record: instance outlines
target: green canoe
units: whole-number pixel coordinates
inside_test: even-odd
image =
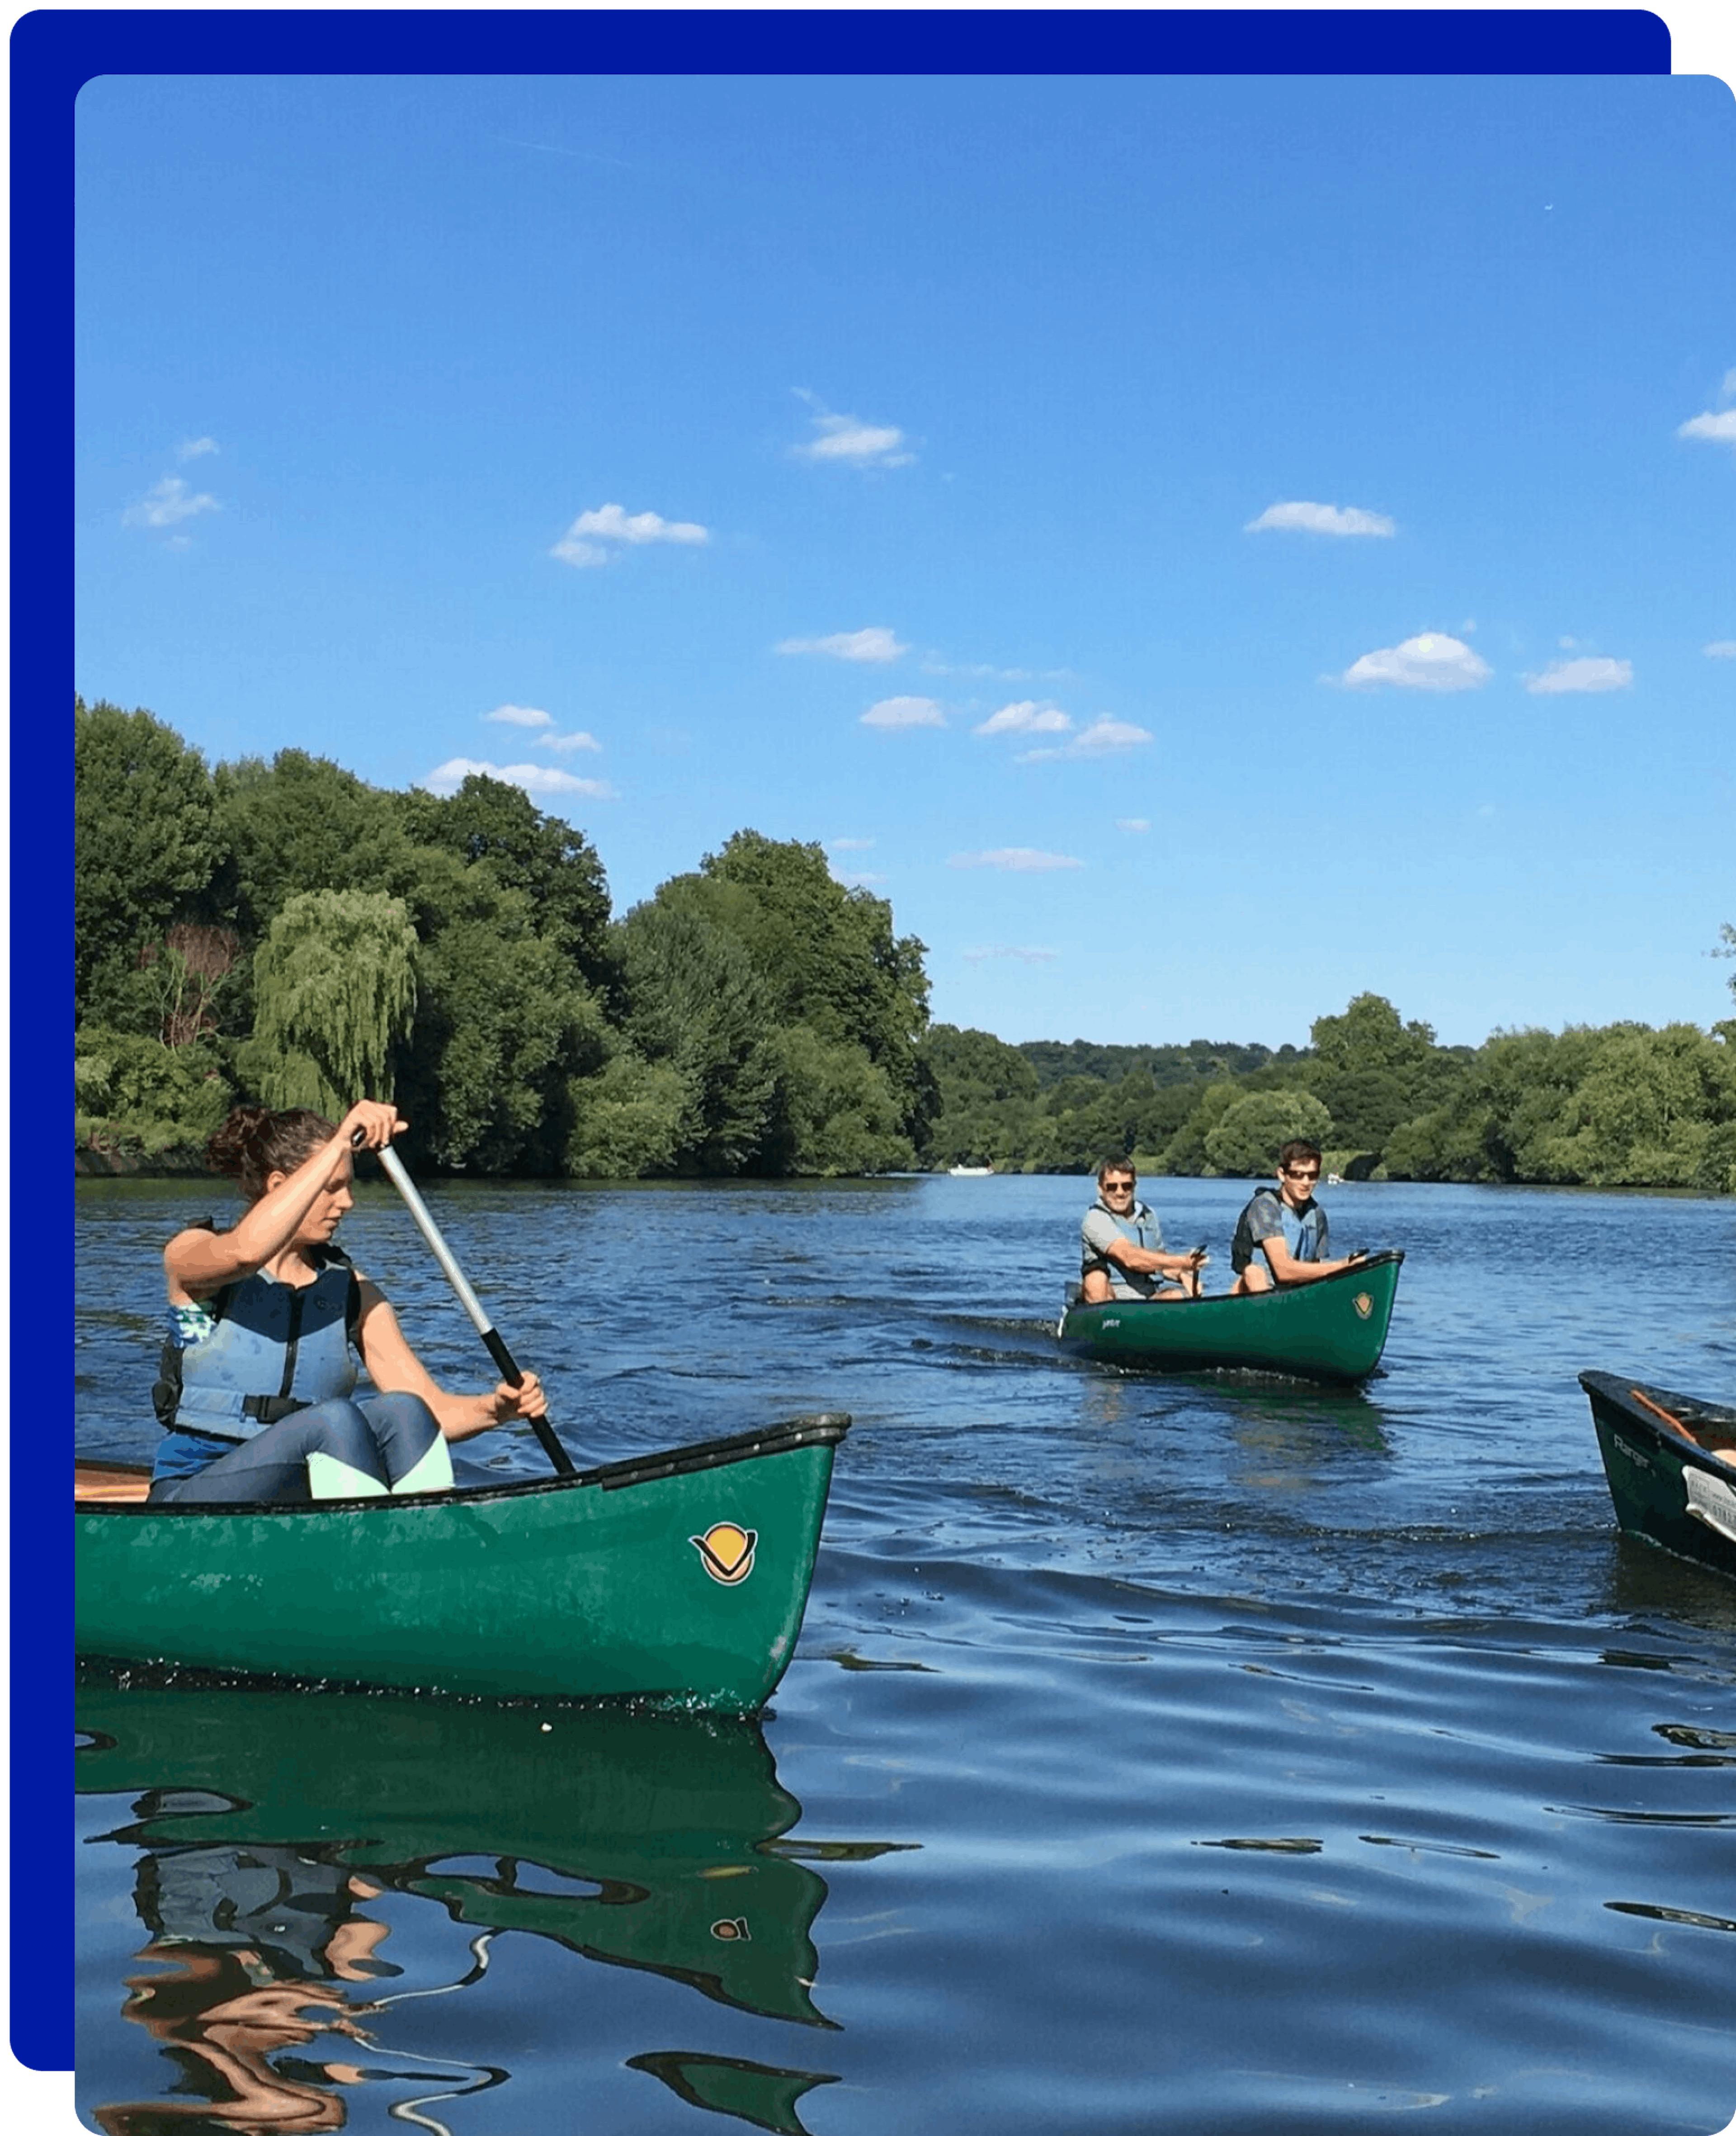
[[[1295,1288],[1242,1297],[1223,1294],[1176,1303],[1117,1300],[1097,1305],[1069,1300],[1056,1333],[1070,1352],[1125,1367],[1160,1371],[1248,1369],[1349,1384],[1366,1379],[1379,1365],[1387,1336],[1403,1252],[1389,1250],[1375,1254],[1339,1273]]]
[[[1586,1371],[1578,1379],[1589,1401],[1609,1489],[1621,1529],[1666,1551],[1736,1579],[1736,1463],[1718,1458],[1719,1452],[1736,1455],[1736,1409],[1600,1371]]]
[[[812,1575],[836,1446],[848,1430],[848,1417],[825,1413],[749,1434],[546,1478],[411,1496],[269,1506],[148,1505],[141,1499],[144,1471],[81,1464],[75,1488],[75,1650],[81,1656],[266,1677],[497,1696],[629,1699],[748,1714],[769,1697],[793,1657]]]

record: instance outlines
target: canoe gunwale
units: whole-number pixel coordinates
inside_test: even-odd
[[[440,1492],[278,1502],[254,1501],[180,1502],[79,1498],[75,1507],[79,1517],[188,1520],[211,1515],[231,1517],[240,1512],[269,1518],[294,1518],[343,1511],[377,1515],[438,1507],[502,1503],[589,1488],[612,1492],[817,1445],[836,1447],[850,1430],[851,1420],[845,1412],[822,1411],[793,1418],[775,1426],[591,1466],[570,1475],[549,1475],[461,1485]],[[111,1473],[149,1474],[146,1466],[104,1459],[87,1464],[75,1461],[75,1470],[88,1465]]]

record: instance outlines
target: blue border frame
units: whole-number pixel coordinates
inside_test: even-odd
[[[65,1101],[63,1056],[17,1041],[55,1020],[43,1012],[69,988],[64,938],[41,924],[70,905],[65,843],[72,808],[70,755],[47,741],[71,638],[71,500],[65,469],[72,429],[72,109],[85,82],[108,73],[852,73],[868,51],[883,73],[1669,75],[1670,32],[1656,13],[1635,11],[970,11],[943,10],[421,12],[72,11],[25,15],[11,32],[12,395],[15,500],[12,573],[13,703],[34,713],[12,736],[12,901],[21,917],[12,943],[13,1121],[51,1119]],[[70,1711],[70,1547],[64,1530],[37,1517],[65,1485],[51,1420],[12,1434],[11,2045],[17,2061],[35,2070],[71,2069],[73,1932],[61,1852],[44,1838],[65,1828],[65,1772],[32,1750]],[[12,1418],[32,1420],[42,1402],[41,1358],[71,1354],[72,1297],[38,1270],[72,1265],[72,1221],[51,1136],[28,1128],[12,1140],[13,1209],[28,1213],[28,1242],[14,1225],[12,1328],[32,1337],[14,1348]]]

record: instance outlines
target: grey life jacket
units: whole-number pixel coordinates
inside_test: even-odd
[[[172,1338],[163,1344],[158,1378],[153,1389],[153,1408],[162,1427],[235,1442],[252,1436],[280,1418],[315,1403],[352,1393],[357,1376],[352,1352],[361,1314],[357,1275],[345,1254],[329,1245],[319,1252],[324,1264],[312,1283],[300,1288],[281,1283],[259,1273],[225,1288],[206,1302],[216,1325],[205,1340],[184,1349]]]

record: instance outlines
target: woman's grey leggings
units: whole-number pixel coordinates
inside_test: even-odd
[[[388,1489],[412,1471],[440,1435],[437,1421],[421,1396],[400,1392],[329,1400],[286,1416],[222,1454],[194,1475],[153,1485],[150,1495],[154,1502],[250,1502],[304,1501],[311,1498],[307,1458],[311,1452],[327,1454]]]

